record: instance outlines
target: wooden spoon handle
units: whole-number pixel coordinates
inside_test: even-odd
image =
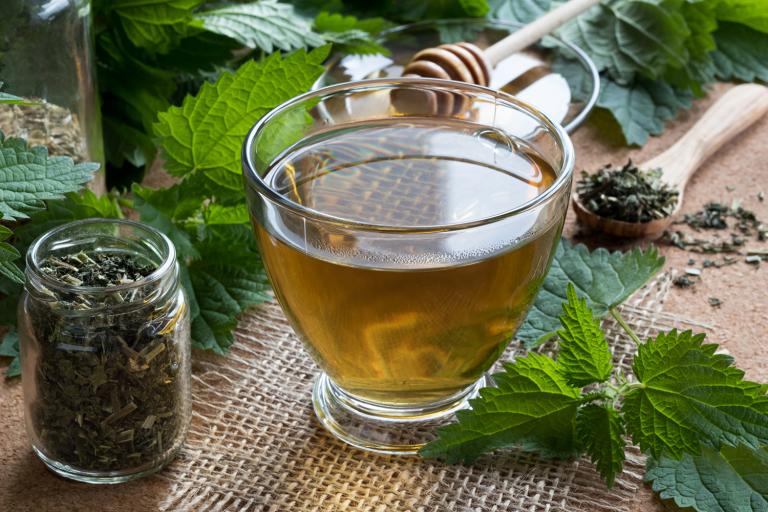
[[[640,166],[647,169],[662,168],[664,181],[676,187],[682,192],[687,182],[701,164],[725,143],[762,117],[768,109],[768,87],[756,84],[743,84],[732,88],[716,101],[687,133],[666,151]]]
[[[564,23],[574,18],[587,9],[599,3],[600,0],[571,0],[544,15],[486,49],[484,53],[490,64],[494,66],[507,57],[535,43],[544,36],[549,34]]]

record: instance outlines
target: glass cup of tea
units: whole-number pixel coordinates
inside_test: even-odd
[[[419,78],[400,78],[339,84],[296,97],[266,114],[250,131],[242,153],[250,217],[274,291],[295,332],[322,371],[313,388],[313,404],[319,421],[333,434],[353,446],[384,453],[413,453],[436,436],[436,428],[446,423],[490,380],[485,374],[501,356],[530,307],[549,268],[567,211],[574,160],[572,144],[564,129],[533,108],[503,93],[465,83]]]

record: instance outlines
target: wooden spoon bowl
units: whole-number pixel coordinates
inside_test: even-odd
[[[667,229],[681,209],[686,184],[703,162],[727,142],[762,117],[768,109],[768,87],[756,84],[744,84],[733,87],[714,103],[688,132],[672,146],[660,155],[638,166],[642,169],[662,169],[662,180],[679,191],[677,203],[672,215],[664,218],[642,223],[626,222],[602,217],[588,210],[576,194],[571,203],[579,221],[591,229],[615,236],[629,238],[658,238]]]

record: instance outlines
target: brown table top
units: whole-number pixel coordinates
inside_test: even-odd
[[[155,510],[167,492],[168,481],[155,477],[115,486],[94,486],[66,481],[47,470],[31,451],[24,431],[21,389],[19,380],[0,380],[0,511],[79,511],[90,512],[105,510],[117,512]],[[741,256],[741,262],[721,268],[704,270],[700,283],[689,289],[672,288],[665,305],[665,311],[714,325],[709,340],[722,344],[736,359],[737,365],[746,370],[748,379],[768,382],[768,345],[761,337],[768,335],[768,262],[758,267],[744,263]],[[759,191],[768,192],[768,116],[721,150],[702,167],[686,190],[684,212],[693,212],[709,201],[728,203],[739,198],[744,207],[755,211],[759,219],[768,220],[768,201],[760,202],[756,196]],[[577,170],[593,169],[606,163],[622,164],[629,157],[639,163],[667,148],[693,124],[724,88],[719,86],[709,98],[699,101],[660,137],[652,139],[642,150],[621,147],[619,137],[605,135],[616,129],[604,116],[596,115],[573,136],[577,154]],[[666,246],[661,249],[667,257],[666,268],[682,271],[691,257],[696,261],[695,267],[701,267],[702,256]],[[663,509],[646,486],[639,494],[635,510],[642,511]],[[593,245],[598,240],[580,235],[570,212],[565,235]],[[708,297],[719,297],[723,304],[716,308],[709,305]],[[754,246],[764,250],[768,244]]]

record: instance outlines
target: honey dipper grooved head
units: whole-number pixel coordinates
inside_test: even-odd
[[[482,50],[470,43],[463,42],[456,44],[446,44],[433,48],[426,49],[417,53],[403,71],[403,75],[416,75],[427,78],[435,78],[456,80],[488,87],[490,80],[490,66]]]

